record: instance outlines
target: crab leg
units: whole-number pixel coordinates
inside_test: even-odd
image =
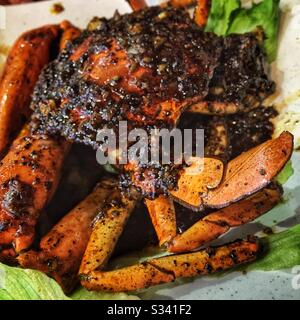
[[[153,200],[146,199],[145,202],[146,205],[158,238],[159,240],[159,245],[162,246],[172,240],[176,235],[176,215],[174,205],[172,199],[169,198],[161,194],[157,199]]]
[[[209,12],[209,0],[170,0],[168,1],[172,6],[177,7],[181,7],[186,8],[196,3],[196,5],[194,13],[194,18],[196,23],[201,27],[205,27],[208,18]],[[147,7],[147,4],[145,0],[127,0],[129,3],[133,11],[138,11],[143,9]]]
[[[55,279],[63,288],[67,292],[71,291],[77,282],[77,275],[82,257],[84,253],[92,231],[91,225],[95,217],[101,210],[104,205],[106,200],[117,185],[116,181],[109,179],[101,181],[96,187],[92,193],[80,203],[55,225],[51,231],[47,235],[42,238],[40,245],[40,251],[30,251],[20,255],[18,261],[22,267],[27,268],[37,269],[47,274]]]
[[[108,227],[116,224],[110,221],[107,228],[106,219],[99,222],[99,227],[95,228],[91,238],[83,261],[80,270],[80,276],[82,285],[90,290],[102,290],[115,292],[132,291],[148,287],[148,286],[171,282],[180,277],[191,277],[215,272],[231,268],[239,264],[248,262],[254,260],[258,251],[258,246],[257,242],[247,241],[238,241],[221,247],[211,248],[197,252],[181,255],[173,255],[157,259],[148,260],[142,263],[116,270],[110,271],[102,271],[112,251],[102,249],[103,245],[113,250],[111,243],[115,244],[116,238],[121,232],[125,219],[118,215],[114,217],[108,219],[116,219],[118,227],[114,229],[108,229]]]
[[[169,0],[168,3],[170,3],[172,6],[177,7],[181,7],[185,8],[190,6],[195,5],[195,4],[197,0]]]
[[[60,41],[60,49],[61,51],[66,48],[67,45],[70,41],[75,39],[80,35],[81,31],[81,30],[74,26],[68,21],[62,21],[64,22],[60,23],[60,27],[63,31]]]
[[[0,180],[1,184],[0,195],[0,260],[13,260],[17,254],[26,249],[32,244],[35,233],[35,228],[40,212],[44,208],[51,198],[55,191],[59,180],[61,167],[70,147],[69,143],[61,139],[45,136],[32,134],[28,126],[26,125],[14,142],[7,154],[2,160],[0,164]],[[13,95],[19,95],[16,90]],[[70,25],[64,30],[69,30]]]
[[[175,200],[192,209],[198,211],[204,208],[223,208],[246,197],[250,196],[268,185],[275,176],[279,173],[290,158],[293,151],[293,136],[288,132],[283,132],[278,138],[270,140],[246,152],[229,162],[223,179],[221,184],[221,178],[219,164],[214,170],[213,166],[214,162],[208,158],[204,164],[204,170],[198,175],[191,175],[188,168],[183,171],[179,179],[177,190],[169,192]]]
[[[218,247],[208,247],[208,248],[197,252],[178,255],[173,255],[148,261],[148,263],[158,269],[162,270],[166,273],[173,274],[174,279],[182,277],[191,277],[213,273],[228,269],[243,263],[249,262],[255,259],[259,248],[258,243],[254,240],[245,241],[239,240],[232,243]]]
[[[169,198],[162,196],[154,200],[145,200],[146,204],[159,241],[160,246],[166,245],[169,252],[175,253],[186,252],[196,249],[226,233],[230,228],[242,225],[252,221],[272,209],[275,205],[279,203],[281,199],[282,191],[277,185],[273,185],[246,199],[238,202],[218,211],[209,214],[195,224],[182,234],[177,235],[176,224],[176,213],[174,207],[173,201]]]
[[[50,58],[50,48],[54,41],[59,35],[59,25],[48,25],[43,27],[26,32],[16,41],[9,54],[0,85],[0,154],[2,154],[11,141],[19,131],[24,123],[24,120],[28,119],[30,112],[29,106],[31,99],[31,94],[35,84],[42,69]]]
[[[168,251],[174,253],[185,252],[193,250],[198,248],[217,238],[229,230],[230,228],[242,225],[252,221],[272,209],[276,204],[280,203],[282,191],[278,188],[273,189],[267,188],[263,190],[247,199],[241,201],[230,206],[207,215],[206,217],[196,223],[181,235],[176,236],[168,247]]]
[[[143,9],[147,7],[147,4],[145,0],[127,0],[129,4],[133,11],[138,11]]]
[[[194,19],[197,24],[201,27],[205,27],[206,24],[208,19],[209,13],[210,0],[197,0],[197,4],[194,13]]]
[[[113,251],[126,223],[136,204],[136,200],[126,198],[121,195],[120,191],[116,189],[107,201],[107,205],[103,209],[94,223],[93,227],[93,231],[89,240],[81,265],[79,273],[85,275],[92,271],[96,270],[97,268],[105,265]]]

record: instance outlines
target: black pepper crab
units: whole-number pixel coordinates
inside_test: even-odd
[[[270,210],[281,200],[282,190],[273,180],[290,158],[293,150],[293,136],[285,131],[277,139],[269,139],[271,110],[262,106],[263,101],[274,92],[274,85],[265,72],[265,59],[257,34],[235,35],[224,38],[203,31],[208,11],[208,1],[199,0],[196,5],[195,22],[182,6],[193,1],[175,1],[163,6],[146,8],[144,1],[131,1],[134,13],[123,15],[116,14],[111,20],[94,18],[83,32],[66,22],[30,31],[21,36],[10,52],[1,82],[0,93],[0,149],[3,155],[0,167],[0,257],[2,261],[40,270],[55,278],[69,292],[79,279],[83,286],[91,290],[129,291],[172,281],[180,277],[189,277],[224,270],[255,259],[260,248],[256,239],[241,240],[222,246],[197,250],[230,229],[251,221]],[[198,162],[188,166],[163,165],[159,166],[141,166],[137,163],[129,163],[119,167],[122,187],[115,177],[104,178],[98,183],[93,192],[65,216],[42,239],[37,250],[32,249],[39,216],[57,189],[62,165],[74,141],[97,148],[97,130],[106,127],[118,131],[118,122],[126,119],[130,128],[184,128],[194,122],[194,128],[204,126],[208,131],[203,170],[198,174],[190,174]],[[141,200],[145,202],[160,243],[171,255],[109,272],[105,268],[130,215]],[[197,212],[203,212],[202,217],[183,233],[177,233],[175,202]],[[243,132],[232,132],[232,123],[243,122],[256,125],[247,134],[250,138],[246,139]],[[24,119],[28,121],[15,139],[16,132],[23,126]],[[60,52],[56,58],[51,56],[58,48]],[[234,142],[233,136],[238,137],[239,142]],[[262,123],[257,120],[262,113]]]

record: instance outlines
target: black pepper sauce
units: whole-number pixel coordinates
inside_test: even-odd
[[[261,107],[244,114],[238,114],[227,117],[226,122],[227,124],[229,141],[230,141],[228,148],[228,160],[232,159],[236,157],[242,153],[272,138],[274,130],[274,125],[272,121],[279,113],[272,107]]]
[[[261,107],[245,113],[240,113],[221,117],[187,113],[183,114],[178,124],[179,129],[189,128],[193,130],[200,129],[204,129],[204,137],[205,147],[209,144],[212,145],[217,149],[220,142],[218,136],[214,136],[214,131],[209,130],[222,120],[226,129],[226,133],[228,141],[227,147],[223,150],[223,154],[215,155],[213,148],[205,148],[206,154],[206,156],[217,156],[222,158],[226,162],[230,161],[242,153],[250,149],[259,145],[272,138],[274,130],[274,125],[272,120],[278,115],[277,111],[272,107]]]
[[[119,120],[129,120],[130,127],[174,127],[181,113],[191,100],[195,101],[203,99],[208,93],[208,85],[218,61],[221,49],[221,39],[210,34],[205,34],[192,22],[185,11],[168,8],[152,7],[146,10],[123,16],[116,15],[111,20],[101,19],[90,24],[90,28],[83,32],[82,36],[71,45],[45,70],[35,91],[33,105],[38,105],[35,115],[36,125],[41,131],[59,132],[71,139],[97,147],[95,139],[97,130],[106,126],[118,130]],[[102,67],[102,76],[107,72],[107,79],[97,78],[97,63]],[[124,70],[124,79],[117,73],[110,72],[114,64],[117,71]],[[170,103],[166,110],[161,106],[165,101]],[[107,64],[100,65],[104,54]],[[126,58],[120,57],[121,51],[126,53]],[[132,85],[129,89],[128,81]]]
[[[241,35],[233,34],[223,39],[223,49],[220,59],[220,63],[216,69],[212,80],[210,84],[209,93],[205,100],[208,102],[219,102],[227,104],[232,103],[238,106],[236,110],[246,112],[254,108],[259,107],[265,98],[275,92],[275,83],[268,78],[266,70],[265,56],[258,37],[259,35],[255,33],[249,33]]]

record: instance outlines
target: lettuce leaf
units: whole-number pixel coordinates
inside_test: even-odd
[[[277,50],[278,40],[277,36],[279,28],[279,18],[280,14],[279,5],[280,0],[264,0],[257,4],[253,4],[252,8],[246,9],[241,7],[240,0],[231,0],[227,1],[223,0],[212,0],[212,5],[206,28],[206,31],[210,31],[216,33],[216,34],[225,36],[234,33],[242,34],[248,32],[254,31],[257,27],[261,27],[264,31],[266,39],[265,38],[264,45],[265,51],[268,57],[269,62],[275,61]]]
[[[62,290],[58,284],[53,280],[49,278],[41,272],[30,270],[25,270],[17,268],[7,266],[3,264],[0,264],[0,300],[56,300],[69,300],[69,298],[65,296]]]
[[[292,161],[290,160],[285,166],[283,170],[277,175],[276,180],[278,183],[282,185],[285,184],[294,173],[294,170],[292,165]]]
[[[285,231],[265,237],[260,239],[263,249],[259,259],[248,265],[246,268],[247,271],[251,271],[255,270],[260,271],[270,271],[288,269],[300,264],[300,224],[299,224]]]
[[[226,35],[231,21],[231,18],[232,14],[235,10],[240,8],[240,1],[238,0],[220,0],[216,1],[212,1],[211,5],[210,12],[205,31],[212,32],[213,32],[219,36]]]
[[[128,295],[123,293],[117,294],[113,294],[101,292],[90,292],[81,287],[73,293],[70,297],[66,296],[59,285],[55,281],[39,271],[23,269],[14,267],[10,267],[0,263],[0,300],[129,300],[138,299],[138,297]]]

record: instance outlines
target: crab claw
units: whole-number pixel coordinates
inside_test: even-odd
[[[293,135],[288,132],[283,132],[278,138],[270,140],[246,152],[229,162],[222,180],[222,171],[223,167],[221,163],[217,164],[217,160],[205,159],[204,166],[204,170],[197,176],[189,174],[188,168],[183,171],[180,177],[177,190],[169,192],[172,197],[183,205],[196,211],[202,210],[205,208],[223,208],[242,199],[250,196],[267,186],[283,168],[290,158],[293,151]]]
[[[191,166],[187,167],[183,171],[180,175],[178,182],[178,186],[176,190],[170,191],[170,194],[175,200],[183,205],[187,205],[192,209],[197,210],[202,207],[202,197],[208,194],[209,190],[213,189],[218,187],[222,181],[224,173],[224,165],[222,161],[218,159],[212,158],[204,158],[203,161],[198,162],[194,161]]]
[[[20,36],[12,48],[7,59],[0,85],[0,154],[2,154],[11,141],[18,133],[24,123],[24,119],[26,120],[30,114],[29,106],[33,89],[42,69],[50,58],[50,49],[54,42],[58,38],[59,30],[59,25],[48,25],[43,27],[29,31]]]
[[[41,211],[49,201],[54,193],[58,184],[63,161],[69,150],[69,144],[61,139],[56,139],[44,136],[36,136],[31,134],[29,128],[25,127],[15,141],[7,154],[0,163],[0,256],[1,260],[10,259],[31,245],[34,239],[36,224]]]
[[[246,152],[229,162],[222,184],[214,190],[210,191],[208,195],[202,199],[205,207],[216,208],[221,208],[229,205],[251,195],[267,186],[280,172],[291,157],[293,150],[293,135],[288,132],[283,132],[278,138],[270,140]]]

